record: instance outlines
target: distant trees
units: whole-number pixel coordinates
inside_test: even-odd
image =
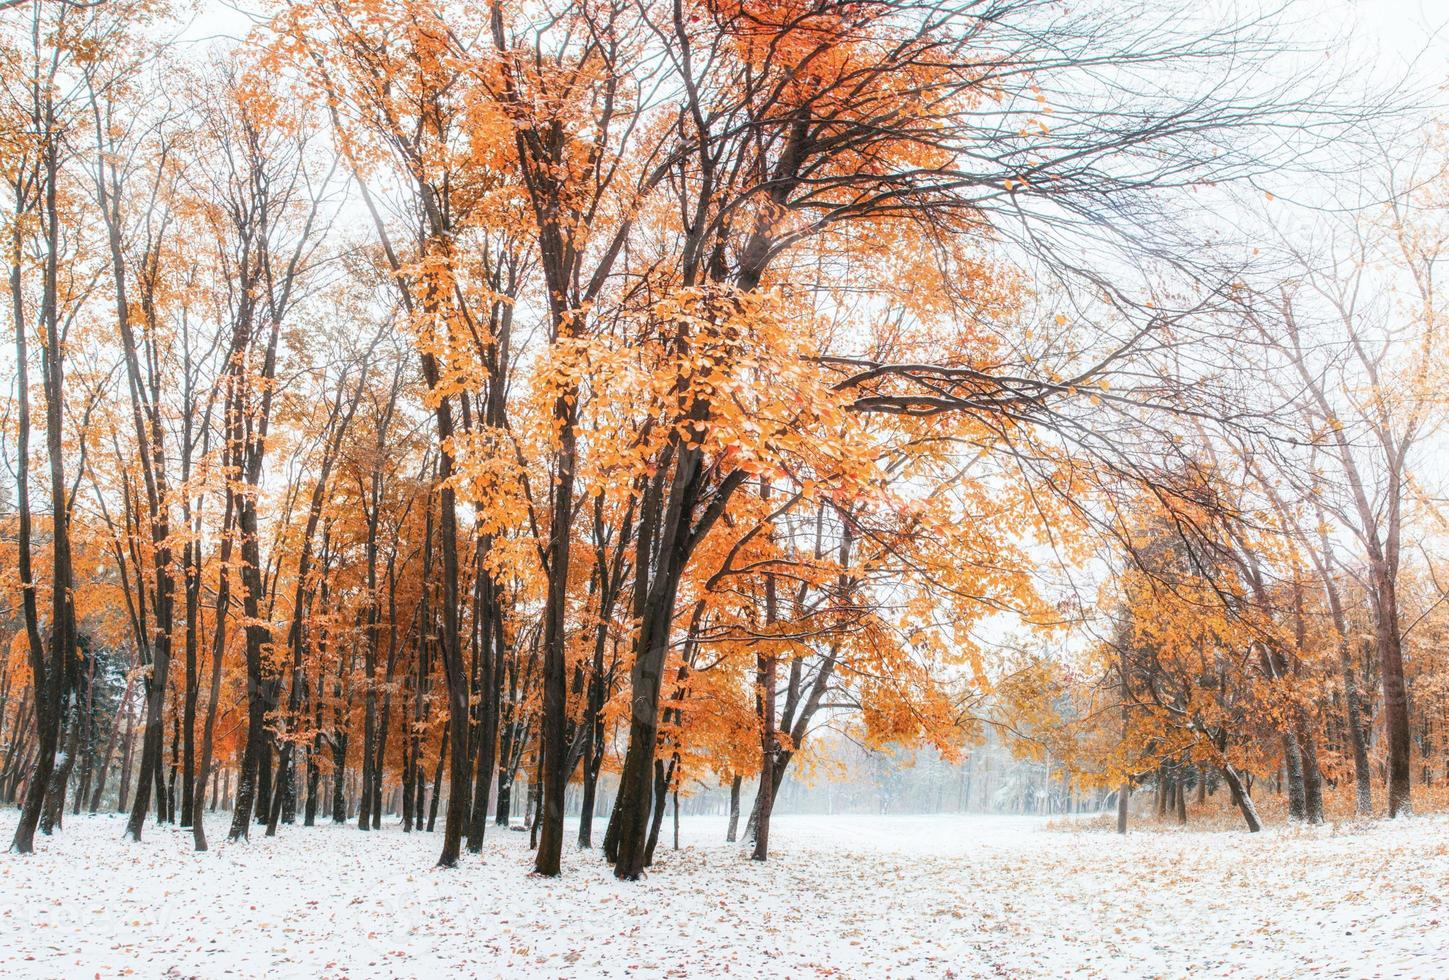
[[[1402,191],[1394,187],[1386,215],[1350,230],[1345,250],[1331,265],[1305,264],[1302,279],[1252,307],[1251,317],[1266,337],[1275,338],[1304,391],[1304,419],[1322,447],[1313,467],[1334,467],[1333,483],[1344,488],[1341,495],[1325,493],[1326,480],[1296,488],[1319,498],[1320,522],[1328,515],[1353,535],[1367,561],[1361,582],[1372,609],[1374,647],[1378,655],[1388,756],[1388,807],[1391,817],[1411,811],[1411,723],[1403,644],[1404,621],[1399,598],[1407,509],[1414,506],[1412,459],[1434,435],[1443,417],[1441,362],[1444,344],[1436,267],[1447,241],[1435,218],[1419,219],[1419,213],[1434,215],[1445,185],[1442,171]],[[1319,561],[1332,562],[1331,545],[1323,544]]]

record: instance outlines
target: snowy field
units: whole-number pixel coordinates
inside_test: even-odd
[[[450,872],[434,870],[437,835],[363,834],[350,827],[283,828],[279,838],[191,853],[189,832],[150,827],[141,846],[122,843],[120,818],[67,816],[63,834],[38,840],[35,856],[0,855],[0,977],[725,977],[1324,976],[1449,977],[1449,818],[1422,817],[1392,825],[1246,833],[1142,832],[1125,839],[1093,830],[1060,831],[1033,820],[969,817],[777,817],[772,836],[776,855],[762,867],[722,839],[722,820],[685,817],[681,852],[660,851],[661,865],[641,884],[616,883],[599,859],[569,851],[562,881],[528,878],[525,834],[490,831],[484,852]],[[0,832],[9,840],[16,814],[0,813]],[[212,838],[224,838],[225,822],[212,814]]]

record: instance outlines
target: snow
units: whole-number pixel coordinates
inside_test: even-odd
[[[1443,976],[1449,951],[1449,817],[1427,816],[1386,823],[1265,832],[1138,832],[1125,839],[1079,824],[1067,831],[1038,820],[955,816],[780,816],[773,822],[773,859],[761,866],[723,839],[722,819],[684,817],[682,851],[668,851],[666,825],[657,867],[643,883],[617,883],[597,855],[569,850],[562,880],[529,878],[526,834],[490,828],[484,851],[450,872],[433,869],[440,835],[360,832],[351,826],[283,827],[278,837],[228,845],[222,815],[210,814],[211,852],[192,853],[189,832],[148,825],[142,844],[122,842],[123,818],[66,816],[64,832],[38,840],[33,856],[0,855],[0,976],[544,977],[821,976],[924,977],[1031,976]],[[17,814],[0,812],[0,832],[9,840]]]

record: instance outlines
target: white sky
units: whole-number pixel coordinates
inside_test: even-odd
[[[1419,60],[1416,73],[1438,82],[1449,78],[1449,0],[1283,0],[1284,11],[1295,26],[1322,36],[1323,43],[1336,47],[1340,40],[1352,39],[1352,46],[1365,55],[1377,52],[1382,70],[1402,71]],[[258,0],[198,0],[199,12],[183,35],[186,40],[203,41],[210,38],[239,37],[251,22],[245,11],[256,12],[266,6]],[[1114,0],[1082,0],[1110,6]]]

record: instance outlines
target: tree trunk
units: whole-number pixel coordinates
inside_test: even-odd
[[[762,655],[758,662],[759,683],[762,691],[762,764],[755,809],[754,848],[751,856],[754,861],[765,861],[768,856],[769,828],[774,799],[775,741],[775,659],[773,655]]]
[[[1340,645],[1340,668],[1343,680],[1348,732],[1354,767],[1356,814],[1361,817],[1369,817],[1373,813],[1372,792],[1372,775],[1362,709],[1349,643],[1345,639]]]
[[[440,740],[439,758],[435,770],[427,823],[427,832],[434,832],[439,805],[439,798],[441,794],[442,778],[445,763],[448,756],[449,740],[445,731],[445,737]],[[454,725],[454,721],[450,719],[448,724],[450,728]]]
[[[79,736],[82,723],[74,685],[77,672],[74,658],[70,658],[67,665],[65,681],[67,691],[62,700],[62,733],[63,747],[57,763],[53,768],[41,820],[41,831],[48,836],[62,826],[65,801],[69,780],[79,746]]]
[[[1324,821],[1323,798],[1323,781],[1318,759],[1317,740],[1312,728],[1312,723],[1307,712],[1300,707],[1296,713],[1297,729],[1301,734],[1305,819],[1310,825],[1321,825]]]
[[[1306,818],[1306,797],[1304,783],[1303,763],[1299,741],[1290,730],[1284,732],[1281,739],[1284,755],[1284,764],[1289,802],[1289,816],[1291,820],[1303,822]]]
[[[57,199],[59,164],[58,134],[54,130],[53,104],[46,95],[43,161],[43,228],[48,247],[43,266],[44,280],[40,321],[45,333],[43,372],[46,397],[46,438],[50,474],[52,578],[49,651],[42,648],[31,560],[30,503],[28,493],[28,460],[29,418],[26,337],[19,265],[12,263],[11,282],[14,301],[20,433],[18,443],[19,572],[33,684],[36,691],[34,716],[37,728],[37,754],[11,847],[17,853],[31,853],[59,743],[66,665],[74,652],[75,630],[67,484],[63,470],[64,387],[58,280],[61,236]],[[12,232],[18,238],[21,233],[19,223]]]
[[[405,747],[401,793],[401,813],[404,833],[410,833],[413,828],[414,806],[414,796],[417,791],[416,780],[416,767],[414,759],[415,751],[415,738],[410,740],[411,744]]]
[[[198,657],[201,575],[200,562],[196,552],[200,546],[197,541],[188,541],[185,547],[184,563],[187,573],[184,592],[187,622],[185,636],[185,685],[182,724],[182,780],[180,826],[192,827],[199,793],[197,789],[195,729],[199,692]],[[200,785],[204,791],[204,775]]]
[[[1234,804],[1238,806],[1250,832],[1256,833],[1262,830],[1262,824],[1250,795],[1248,789],[1240,775],[1231,765],[1225,764],[1221,766],[1221,771],[1231,791]]]
[[[554,402],[554,418],[559,430],[560,446],[557,452],[548,551],[548,589],[544,612],[543,665],[543,710],[540,725],[541,753],[541,830],[534,870],[536,874],[552,877],[560,875],[564,816],[564,799],[568,777],[567,698],[565,613],[567,608],[575,467],[576,393],[565,388]]]
[[[742,778],[737,772],[732,778],[730,788],[729,813],[729,820],[727,828],[726,842],[733,843],[737,841],[737,832],[740,810],[740,801]]]

